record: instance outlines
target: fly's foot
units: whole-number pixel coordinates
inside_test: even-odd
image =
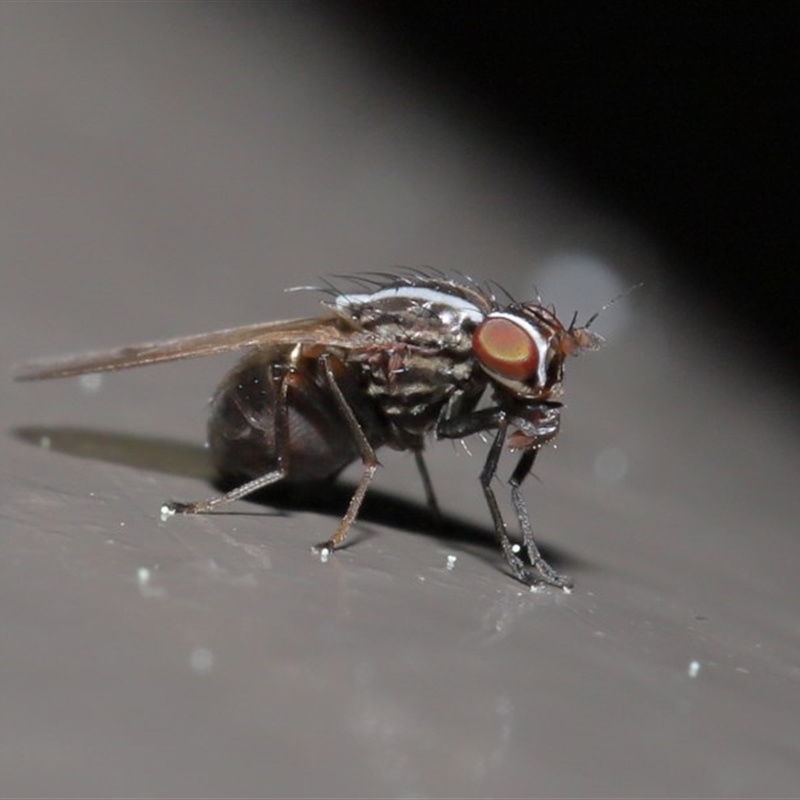
[[[542,574],[541,582],[554,587],[562,589],[566,593],[571,593],[574,584],[573,581],[570,577],[549,568],[549,570],[546,574]]]
[[[533,591],[545,586],[551,586],[562,589],[566,593],[570,592],[573,586],[573,582],[571,578],[557,571],[541,558],[537,559],[530,569],[514,554],[512,558],[507,560],[517,580],[526,585]]]
[[[322,563],[327,562],[328,558],[335,548],[335,544],[332,539],[317,544],[312,547],[312,551],[318,554]]]
[[[536,572],[537,582],[563,589],[566,593],[570,592],[573,586],[573,580],[568,576],[560,573],[547,563],[540,555],[532,564]]]
[[[163,504],[160,510],[162,519],[166,519],[177,514],[196,514],[208,511],[208,504],[204,502],[191,502],[169,501]]]
[[[558,572],[545,562],[542,562],[535,565],[535,571],[526,571],[528,580],[522,580],[534,591],[538,588],[546,585],[561,589],[566,593],[570,593],[573,586],[573,580],[568,576]]]

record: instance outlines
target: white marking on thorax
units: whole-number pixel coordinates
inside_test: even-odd
[[[405,298],[416,301],[421,305],[430,307],[435,306],[442,306],[453,310],[461,320],[467,319],[477,324],[483,320],[485,315],[476,305],[460,297],[436,290],[423,287],[405,286],[385,288],[370,294],[343,294],[336,297],[335,304],[337,308],[343,309],[361,305],[369,305],[385,299],[398,298]]]

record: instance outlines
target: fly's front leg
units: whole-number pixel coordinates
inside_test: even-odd
[[[514,547],[509,538],[506,525],[501,513],[494,493],[491,487],[491,482],[495,475],[506,436],[508,423],[504,418],[500,424],[491,446],[479,478],[505,558],[515,577],[523,583],[530,586],[536,582],[535,578],[515,551]]]
[[[275,434],[276,465],[274,469],[223,494],[200,501],[190,502],[169,501],[162,506],[162,517],[177,513],[190,514],[209,513],[218,507],[243,498],[257,491],[275,483],[286,477],[289,468],[288,459],[289,424],[287,399],[289,388],[297,381],[303,379],[291,372],[276,376],[274,368],[270,365],[267,378],[274,384],[276,397],[274,418]]]
[[[509,481],[511,488],[511,497],[519,522],[523,537],[523,541],[531,564],[541,578],[541,582],[568,590],[572,585],[572,581],[569,577],[558,572],[543,558],[535,541],[527,505],[520,490],[521,483],[531,470],[538,452],[538,448],[528,450],[523,453]]]
[[[502,516],[491,482],[496,473],[509,423],[505,412],[498,408],[487,408],[460,415],[441,418],[437,424],[436,433],[438,438],[459,438],[496,428],[496,434],[491,445],[479,479],[492,519],[495,530],[507,562],[515,577],[524,584],[531,585],[535,583],[536,579],[515,551],[514,546],[509,538],[506,524]]]
[[[480,476],[480,481],[504,555],[515,577],[528,586],[545,583],[562,588],[569,588],[572,584],[570,579],[554,570],[542,556],[535,542],[527,506],[521,493],[520,488],[523,479],[531,471],[539,447],[525,450],[510,479],[512,501],[519,521],[527,554],[535,573],[528,569],[516,552],[508,536],[507,529],[490,483],[496,473],[508,427],[512,423],[501,409],[495,407],[482,409],[461,415],[455,414],[451,417],[444,415],[437,424],[436,433],[438,438],[459,438],[493,429],[497,430]]]
[[[446,406],[438,421],[435,430],[437,439],[460,439],[478,433],[496,429],[506,418],[506,413],[496,407],[486,408],[462,414],[453,411]]]
[[[379,464],[375,452],[336,380],[330,356],[326,354],[320,357],[320,362],[337,406],[345,421],[358,447],[362,460],[362,477],[352,497],[347,510],[338,527],[330,539],[317,545],[315,549],[323,553],[331,551],[343,543],[353,522],[356,518],[361,505]]]

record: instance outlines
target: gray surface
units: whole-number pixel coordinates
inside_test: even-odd
[[[257,30],[212,6],[163,4],[3,4],[0,9],[1,430],[0,553],[0,796],[798,796],[800,714],[798,628],[798,431],[795,400],[759,368],[740,331],[724,328],[664,278],[669,269],[638,235],[544,167],[531,171],[487,148],[468,125],[420,102],[320,18],[276,5],[272,25]],[[576,307],[587,316],[620,290],[642,279],[647,286],[605,312],[597,325],[610,344],[568,366],[566,423],[557,450],[544,453],[527,491],[547,552],[577,580],[575,593],[529,593],[505,574],[476,482],[484,445],[433,447],[429,461],[448,526],[436,533],[428,520],[411,458],[389,452],[352,545],[323,565],[308,549],[332,530],[348,491],[318,504],[277,507],[242,503],[229,515],[159,521],[162,500],[209,494],[203,404],[231,360],[215,359],[118,374],[93,387],[76,381],[14,386],[10,365],[26,358],[314,312],[314,295],[280,291],[328,273],[430,264],[499,280],[520,296],[538,289],[567,315]]]

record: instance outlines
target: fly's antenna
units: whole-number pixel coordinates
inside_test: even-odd
[[[613,298],[605,304],[596,312],[590,317],[582,327],[584,329],[588,329],[603,312],[620,300],[626,297],[635,290],[643,286],[645,282],[640,282],[633,285],[623,292]],[[568,330],[572,331],[577,315],[577,311]]]
[[[572,333],[574,331],[577,320],[578,312],[574,311],[572,319],[567,329],[568,333]],[[587,325],[583,327],[588,327],[588,323]]]

